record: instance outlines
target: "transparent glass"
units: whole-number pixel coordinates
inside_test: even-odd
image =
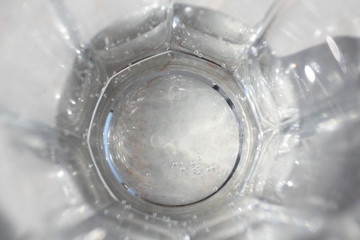
[[[0,193],[0,239],[299,239],[358,239],[360,235],[360,161],[360,125],[359,120],[360,108],[360,2],[331,0],[273,1],[258,0],[190,1],[146,0],[124,1],[63,1],[53,0],[20,1],[3,1],[0,11],[0,71],[2,75],[0,91]]]

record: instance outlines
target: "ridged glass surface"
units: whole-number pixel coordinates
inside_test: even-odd
[[[0,68],[2,75],[0,93],[0,193],[0,239],[301,239],[359,239],[360,204],[359,124],[360,88],[359,82],[360,8],[358,1],[313,0],[297,1],[185,1],[181,3],[164,0],[108,1],[15,1],[3,2],[0,12]]]

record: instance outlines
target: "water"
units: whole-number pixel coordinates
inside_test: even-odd
[[[171,206],[192,204],[208,197],[225,185],[237,167],[240,155],[242,132],[238,114],[234,108],[234,105],[221,86],[225,84],[223,78],[233,78],[230,74],[216,65],[187,54],[171,51],[150,57],[132,65],[113,76],[105,87],[97,105],[92,121],[94,127],[90,128],[88,139],[95,163],[103,174],[105,182],[113,182],[112,189],[121,184],[127,192],[152,203]],[[103,167],[104,163],[99,161],[105,161],[107,166]],[[119,195],[126,194],[119,191]],[[100,158],[104,155],[106,159]]]
[[[59,124],[71,135],[81,139],[81,146],[90,158],[85,165],[93,166],[101,180],[98,184],[104,186],[112,198],[119,200],[124,199],[143,209],[156,207],[160,209],[209,203],[229,193],[240,178],[245,175],[249,167],[248,158],[253,155],[252,146],[259,140],[253,137],[258,127],[243,86],[236,75],[234,69],[248,43],[242,41],[241,31],[245,32],[245,26],[219,13],[183,5],[175,5],[171,23],[167,24],[166,20],[171,14],[165,10],[153,11],[148,18],[137,17],[133,28],[119,29],[119,25],[111,26],[94,37],[89,48],[85,48],[75,61],[73,74],[70,78],[64,99],[69,99],[60,106]]]
[[[327,101],[342,87],[332,85],[344,78],[338,74],[336,60],[328,61],[332,56],[327,45],[321,45],[281,59],[274,57],[264,40],[253,38],[253,31],[239,22],[217,12],[185,5],[174,5],[173,11],[161,8],[134,16],[125,23],[115,24],[97,34],[75,59],[74,66],[59,107],[58,125],[65,133],[64,148],[68,149],[67,169],[76,175],[76,181],[94,208],[106,210],[106,216],[129,228],[142,228],[139,223],[145,219],[147,229],[156,229],[160,223],[181,238],[211,236],[215,239],[240,232],[246,232],[250,223],[267,222],[277,222],[283,226],[272,230],[280,233],[284,225],[295,233],[314,229],[319,226],[302,213],[294,214],[284,206],[303,206],[310,211],[319,211],[326,201],[319,197],[305,203],[299,203],[302,194],[307,193],[309,185],[303,178],[310,170],[314,163],[311,150],[307,156],[307,141],[313,133],[334,125],[331,121],[335,115],[332,101]],[[345,47],[354,39],[335,39]],[[166,232],[157,235],[153,238],[166,238]],[[319,82],[316,77],[330,80],[333,82]],[[322,117],[315,118],[311,114],[320,112]],[[257,232],[253,229],[254,237],[267,232]],[[343,111],[353,108],[344,104]],[[315,195],[319,192],[314,188],[310,194]],[[340,97],[336,102],[340,103],[345,100]],[[311,61],[303,56],[311,56]]]

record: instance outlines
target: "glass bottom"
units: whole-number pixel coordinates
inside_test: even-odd
[[[212,62],[187,54],[175,51],[170,51],[144,59],[113,75],[107,83],[100,96],[89,127],[88,142],[92,158],[97,169],[108,189],[116,198],[127,194],[154,204],[169,206],[182,206],[196,203],[215,195],[231,178],[240,161],[242,141],[242,130],[239,110],[235,104],[239,89],[234,88],[234,80],[231,72]]]

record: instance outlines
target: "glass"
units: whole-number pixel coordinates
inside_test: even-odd
[[[0,101],[1,160],[0,165],[0,235],[2,239],[297,239],[331,238],[356,239],[360,236],[359,225],[359,140],[359,67],[360,3],[356,1],[317,0],[287,1],[215,1],[205,0],[195,1],[140,0],[134,1],[49,1],[5,1],[0,10],[0,68],[2,75]]]

